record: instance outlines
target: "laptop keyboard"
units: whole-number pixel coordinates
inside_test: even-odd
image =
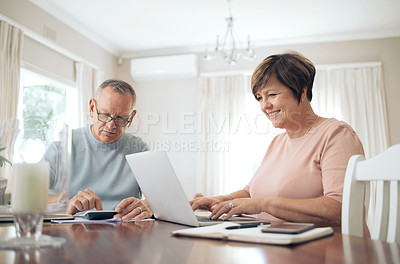
[[[238,223],[255,222],[261,222],[261,220],[259,219],[246,217],[237,215],[232,217],[228,220],[223,220],[221,217],[217,219],[209,219],[208,216],[196,215],[197,218],[199,222],[208,223],[216,222],[220,222],[233,221]]]
[[[222,218],[214,219],[210,219],[206,216],[196,216],[199,222],[221,222],[225,220],[220,219]]]

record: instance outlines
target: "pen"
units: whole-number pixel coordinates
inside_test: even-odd
[[[229,230],[235,229],[250,228],[260,226],[258,225],[270,224],[270,222],[253,222],[251,223],[243,223],[238,226],[231,226],[225,228]]]

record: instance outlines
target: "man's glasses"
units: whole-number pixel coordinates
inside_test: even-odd
[[[113,120],[114,120],[114,124],[119,127],[125,127],[131,122],[133,115],[133,111],[129,119],[127,119],[119,117],[113,117],[108,114],[104,113],[99,113],[98,109],[97,108],[97,103],[95,99],[95,106],[97,114],[98,120],[102,122],[107,123]]]

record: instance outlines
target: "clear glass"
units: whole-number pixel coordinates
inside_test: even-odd
[[[48,149],[56,150],[53,156],[46,155],[46,159],[50,164],[51,171],[50,175],[51,177],[49,189],[49,203],[45,214],[65,213],[67,207],[68,197],[68,186],[69,166],[68,162],[69,152],[69,142],[71,135],[70,128],[75,128],[79,126],[78,109],[76,101],[77,89],[42,75],[23,69],[21,72],[21,79],[20,98],[18,110],[18,119],[22,121],[18,128],[23,127],[25,131],[24,135],[19,134],[20,146],[25,145],[21,148],[15,148],[14,158],[14,162],[18,162],[21,158],[30,160],[42,157],[43,153]],[[36,150],[32,152],[32,146],[35,146]]]
[[[47,148],[44,157],[41,159],[49,163],[51,171],[50,175],[48,203],[46,213],[49,214],[66,213],[69,196],[69,164],[71,149],[71,136],[72,134],[68,126],[62,122],[58,122],[47,129]]]
[[[1,176],[0,177],[0,206],[4,206],[7,205],[6,196],[6,189],[8,180],[5,178]]]
[[[43,216],[46,214],[65,213],[66,209],[68,189],[68,126],[59,122],[50,122],[36,117],[24,121],[24,129],[20,130],[14,144],[14,154],[12,175],[11,208],[10,212],[13,216],[16,233],[16,237],[5,241],[1,241],[0,248],[14,249],[19,248],[34,248],[59,246],[65,242],[64,238],[51,237],[42,234]],[[53,149],[52,155],[48,154],[49,149]]]

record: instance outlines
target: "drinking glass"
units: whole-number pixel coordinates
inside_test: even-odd
[[[43,218],[45,214],[57,212],[62,212],[66,209],[68,174],[68,130],[65,124],[47,122],[46,126],[42,126],[40,120],[30,121],[29,128],[21,129],[15,142],[14,147],[15,154],[13,164],[11,202],[11,212],[14,218],[14,223],[16,231],[16,237],[9,240],[0,242],[0,248],[34,248],[54,246],[61,246],[66,240],[62,238],[42,235]],[[47,149],[56,144],[59,152],[54,159],[45,159]],[[53,174],[52,178],[52,183],[55,187],[49,188],[50,176],[51,172]],[[33,122],[39,122],[36,126]]]
[[[7,205],[6,196],[6,189],[8,180],[7,179],[2,177],[1,175],[0,178],[0,206]]]

